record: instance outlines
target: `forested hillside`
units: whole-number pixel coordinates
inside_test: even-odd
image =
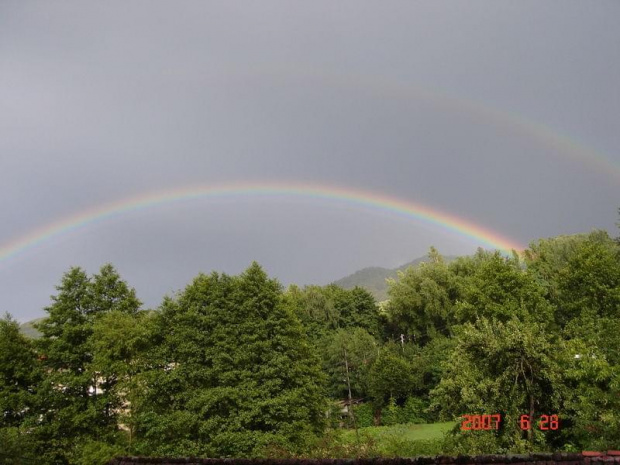
[[[380,312],[374,295],[361,287],[346,289],[337,285],[284,288],[255,262],[237,277],[220,273],[200,274],[179,293],[165,298],[157,309],[145,309],[133,289],[109,263],[90,276],[77,266],[64,274],[46,311],[47,317],[36,324],[40,339],[27,339],[9,314],[0,323],[0,463],[97,464],[117,455],[236,457],[309,457],[439,453],[486,453],[619,448],[620,426],[620,245],[604,231],[537,240],[522,254],[509,257],[480,249],[475,255],[447,261],[432,247],[426,262],[406,270],[388,286],[389,300]],[[388,448],[371,427],[439,423],[454,422],[458,426],[444,438],[421,441],[392,436]],[[473,431],[459,429],[462,415],[496,415],[492,427]],[[551,428],[539,428],[542,417],[552,418]]]
[[[368,267],[357,271],[350,275],[335,281],[334,284],[345,289],[352,289],[357,286],[368,290],[378,302],[385,301],[388,297],[388,279],[398,279],[398,271],[405,271],[409,268],[428,261],[428,257],[420,257],[405,264],[393,269],[378,267]],[[450,262],[457,258],[454,256],[446,256],[443,261]]]

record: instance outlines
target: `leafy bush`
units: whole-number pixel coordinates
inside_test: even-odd
[[[108,464],[110,460],[116,457],[125,455],[125,451],[123,447],[99,441],[89,441],[80,448],[80,455],[76,465],[104,465]]]
[[[34,463],[36,456],[34,452],[34,444],[31,438],[15,427],[0,428],[0,465],[17,465]]]
[[[381,423],[384,426],[390,426],[399,424],[404,423],[402,413],[402,409],[398,407],[394,398],[390,396],[389,402],[386,408],[384,408],[382,412]]]
[[[353,407],[353,410],[358,428],[370,427],[374,425],[373,409],[371,403],[364,403]]]
[[[532,452],[551,452],[551,450],[546,444],[543,433],[535,435],[533,443],[522,437],[519,438],[503,436],[490,431],[469,431],[464,434],[460,431],[456,430],[445,436],[442,446],[442,453],[449,455],[474,455],[497,454],[520,454]]]

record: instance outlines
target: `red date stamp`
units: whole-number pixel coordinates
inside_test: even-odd
[[[463,415],[464,420],[461,424],[461,430],[467,431],[470,430],[485,430],[498,429],[501,421],[501,414],[483,414],[481,415]]]
[[[558,415],[541,415],[537,424],[539,430],[559,430],[559,420]],[[519,422],[519,425],[522,430],[530,430],[532,421],[529,415],[521,415]]]
[[[475,415],[462,415],[461,431],[482,430],[499,430],[502,419],[501,414],[479,414]],[[535,423],[538,429],[543,431],[559,429],[559,418],[557,414],[551,415],[541,415]],[[530,415],[521,415],[519,419],[519,426],[521,430],[527,431],[531,429],[533,421]]]

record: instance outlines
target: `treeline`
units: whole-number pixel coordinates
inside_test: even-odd
[[[134,291],[109,264],[91,277],[78,267],[64,274],[39,329],[43,336],[39,340],[26,339],[8,314],[0,324],[0,463],[97,464],[117,455],[203,456],[207,457],[316,456],[317,447],[333,428],[457,419],[462,414],[501,414],[504,420],[499,430],[457,432],[441,446],[446,454],[618,448],[620,430],[620,244],[602,231],[589,234],[538,240],[524,254],[508,257],[485,251],[447,263],[431,248],[429,262],[408,270],[390,283],[389,301],[379,306],[364,289],[345,290],[333,285],[283,288],[255,263],[237,277],[216,273],[199,275],[182,291],[165,299],[157,310],[144,310]],[[556,431],[520,430],[519,417],[559,414],[561,427]],[[344,417],[334,401],[357,404]]]

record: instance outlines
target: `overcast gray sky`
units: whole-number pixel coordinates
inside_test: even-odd
[[[269,181],[316,183],[386,194],[453,214],[526,245],[535,238],[605,229],[615,236],[620,197],[620,3],[616,1],[315,1],[210,2],[206,1],[3,1],[0,11],[0,248],[63,218],[138,194],[187,186]],[[424,254],[432,244],[445,254],[469,254],[480,244],[453,232],[372,209],[354,208],[326,200],[245,197],[180,203],[130,213],[55,237],[24,253],[0,262],[0,312],[8,311],[22,321],[41,316],[64,272],[75,264],[95,273],[103,263],[112,262],[149,308],[158,305],[163,295],[183,287],[200,271],[241,272],[254,259],[285,284],[325,284],[368,265],[394,267]]]

